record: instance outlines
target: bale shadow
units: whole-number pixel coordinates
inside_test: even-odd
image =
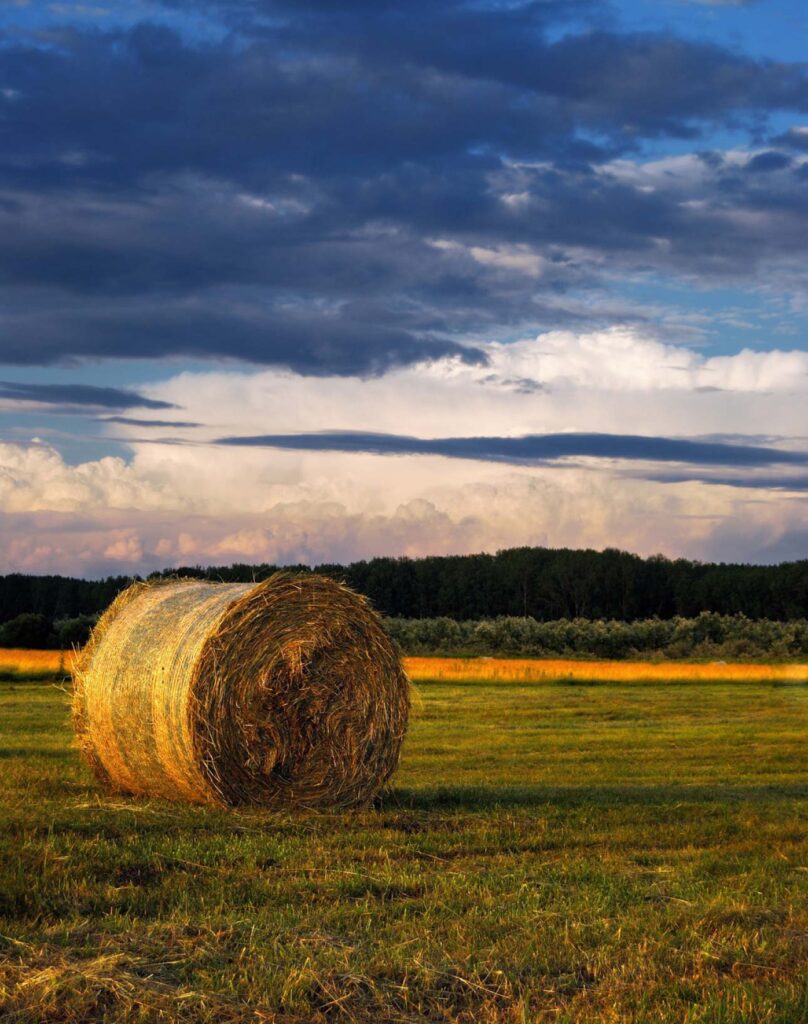
[[[474,786],[438,787],[420,790],[401,787],[391,789],[381,797],[377,807],[384,811],[399,809],[424,811],[449,810],[486,812],[499,809],[520,808],[524,809],[590,806],[624,806],[628,805],[661,806],[685,803],[723,804],[728,803],[767,803],[808,798],[808,783],[774,783],[751,785],[675,785],[541,786],[496,787]]]
[[[488,692],[495,688],[497,692],[530,690],[544,687],[553,688],[601,688],[615,690],[626,688],[633,690],[659,688],[691,688],[723,686],[735,688],[783,688],[808,689],[808,679],[798,679],[710,678],[681,678],[659,679],[648,677],[640,677],[633,679],[591,679],[583,677],[559,676],[535,679],[515,680],[468,679],[460,677],[453,679],[440,678],[436,679],[414,679],[413,684],[416,689],[438,686],[454,687],[459,686],[466,690],[478,690]]]

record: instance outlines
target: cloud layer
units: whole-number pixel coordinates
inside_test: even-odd
[[[792,432],[805,419],[808,355],[784,350],[712,358],[624,329],[585,334],[551,333],[508,345],[484,345],[485,364],[474,365],[453,358],[402,368],[377,378],[301,376],[275,370],[183,373],[142,390],[147,398],[183,409],[170,427],[158,408],[135,417],[103,417],[103,428],[123,454],[68,465],[50,444],[0,445],[0,526],[6,567],[100,573],[206,562],[352,559],[380,554],[463,552],[522,544],[627,547],[644,553],[766,560],[799,555],[808,529],[806,439]],[[218,444],[226,436],[246,438],[245,444]],[[751,435],[750,424],[767,427]]]
[[[146,397],[128,389],[70,384],[37,384],[0,381],[0,399],[13,403],[29,403],[45,406],[56,406],[63,410],[75,407],[120,410],[135,408],[153,409],[167,409],[175,407],[171,403]]]
[[[641,322],[655,312],[625,295],[606,310],[596,298],[622,281],[661,274],[706,285],[770,287],[789,297],[802,293],[807,230],[804,190],[808,168],[799,125],[766,142],[767,117],[808,113],[807,66],[758,58],[672,34],[623,31],[599,3],[346,3],[209,3],[163,6],[174,21],[110,20],[7,30],[0,51],[0,120],[4,142],[0,163],[0,360],[25,365],[113,357],[233,358],[321,375],[376,374],[431,358],[481,359],[478,341],[564,326],[579,331],[619,320]],[[728,125],[747,133],[748,145],[731,149],[710,145],[711,132]],[[692,152],[653,156],[654,147],[672,140]]]
[[[565,433],[508,437],[420,438],[380,433],[324,431],[317,433],[238,436],[219,439],[218,444],[239,447],[263,447],[301,451],[360,452],[382,455],[437,455],[443,457],[522,464],[539,464],[578,457],[596,459],[684,463],[709,466],[720,465],[755,467],[783,464],[808,465],[808,452],[793,452],[752,445],[633,435]]]

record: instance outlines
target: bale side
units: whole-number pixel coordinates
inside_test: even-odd
[[[74,705],[74,723],[83,757],[101,781],[114,791],[207,803],[220,802],[198,766],[191,731],[191,682],[200,651],[228,606],[252,588],[248,585],[225,585],[189,580],[168,580],[157,583],[136,584],[120,594],[99,622],[77,665]]]

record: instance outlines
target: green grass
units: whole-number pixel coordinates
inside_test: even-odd
[[[377,810],[353,814],[227,813],[99,794],[71,750],[65,693],[45,684],[0,682],[0,1021],[238,1021],[511,1022],[793,1024],[808,1020],[808,829],[808,690],[803,684],[423,685],[400,771]]]

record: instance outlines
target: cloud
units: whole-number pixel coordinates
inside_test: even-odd
[[[324,431],[320,433],[264,435],[220,438],[217,443],[230,446],[265,447],[303,451],[361,452],[379,455],[438,455],[443,457],[526,464],[573,458],[693,463],[698,465],[759,466],[778,464],[808,465],[808,453],[787,451],[766,447],[672,438],[608,434],[581,434],[575,433],[501,437],[422,438],[398,435],[351,432]]]
[[[117,563],[133,563],[138,566],[142,561],[144,553],[139,536],[133,530],[123,531],[106,545],[103,550],[103,557]]]
[[[790,167],[792,163],[791,157],[781,152],[774,150],[769,150],[757,154],[748,161],[745,166],[745,170],[755,173],[767,173],[773,171],[780,171]]]
[[[127,426],[144,427],[175,428],[179,429],[194,428],[202,425],[197,422],[189,421],[154,419],[150,420],[123,416],[106,416],[101,419],[101,422],[106,423],[119,424]]]
[[[619,278],[654,273],[689,279],[699,287],[754,282],[776,291],[800,289],[808,232],[800,164],[771,151],[645,161],[622,159],[591,168],[492,162],[439,174],[406,164],[386,175],[317,182],[294,179],[284,190],[305,194],[298,209],[282,214],[262,208],[292,202],[288,195],[247,196],[236,183],[196,177],[150,179],[146,191],[90,200],[69,191],[6,189],[7,205],[0,204],[0,269],[3,275],[0,360],[22,366],[78,358],[182,356],[242,360],[316,374],[369,374],[452,353],[477,358],[467,340],[554,328],[602,327],[618,319],[649,320],[660,312],[636,303],[592,301],[599,288],[619,288]]]
[[[99,176],[116,179],[196,167],[215,177],[232,176],[247,186],[283,172],[336,176],[363,164],[372,174],[406,161],[424,162],[486,146],[514,157],[539,154],[597,155],[599,147],[578,137],[578,126],[604,133],[620,146],[639,135],[694,134],[693,121],[751,109],[806,108],[805,75],[801,65],[753,59],[722,47],[662,33],[605,31],[596,5],[525,4],[511,5],[446,2],[428,5],[422,18],[388,3],[360,8],[272,4],[238,20],[239,46],[227,35],[217,42],[151,22],[105,31],[80,26],[58,33],[59,47],[40,46],[32,36],[4,48],[4,79],[21,92],[14,105],[15,146],[5,162],[25,156],[29,167],[53,177],[67,165],[80,181]],[[559,36],[555,30],[570,23],[570,15],[586,26]],[[204,22],[206,4],[186,4],[186,11]],[[36,135],[31,129],[34,114],[47,118]],[[118,132],[118,116],[125,116],[129,131]]]
[[[300,373],[375,374],[401,364],[454,355],[472,363],[481,359],[479,349],[401,327],[381,309],[374,319],[360,305],[320,312],[302,307],[278,312],[255,300],[209,296],[197,303],[161,299],[152,304],[126,303],[122,308],[106,302],[100,305],[85,302],[76,310],[57,317],[49,310],[14,318],[16,329],[0,347],[0,360],[23,365],[58,362],[66,353],[87,357],[130,356],[159,358],[169,354],[215,357],[284,365]]]
[[[507,344],[493,343],[484,349],[491,370],[538,380],[546,387],[575,386],[607,391],[704,391],[708,390],[753,392],[776,391],[808,391],[808,352],[796,349],[761,351],[745,349],[728,356],[706,356],[693,348],[667,343],[629,327],[614,327],[607,330],[590,332],[556,331]]]
[[[714,127],[746,128],[756,136],[769,113],[808,108],[806,68],[664,33],[622,32],[597,3],[487,4],[451,0],[429,5],[362,4],[204,3],[199,0],[160,11],[172,27],[111,16],[100,25],[48,23],[47,32],[9,31],[0,52],[0,78],[15,97],[2,103],[4,149],[0,157],[0,360],[19,365],[56,364],[77,359],[176,357],[239,360],[315,375],[372,375],[446,355],[480,359],[479,341],[552,329],[604,328],[611,320],[596,297],[639,275],[674,275],[703,285],[747,284],[800,290],[808,236],[800,156],[785,156],[786,141],[767,151],[711,152],[704,139]],[[695,152],[678,158],[640,159],[637,153],[669,138],[691,141]],[[639,322],[655,311],[623,302],[624,318]]]
[[[717,486],[797,492],[808,492],[808,476],[764,473],[751,476],[747,474],[727,475],[688,471],[671,473],[663,472],[655,472],[644,474],[645,478],[672,484],[691,482],[701,482]]]
[[[75,408],[124,409],[135,408],[162,409],[177,408],[173,403],[145,397],[132,390],[79,384],[37,384],[0,381],[0,400],[22,403],[33,403],[40,405],[60,407],[60,411],[75,411]]]
[[[793,126],[783,133],[776,136],[772,139],[772,143],[802,151],[808,151],[808,125],[802,125],[800,126]]]
[[[758,0],[687,0],[687,2],[708,6],[721,7],[719,6],[730,7],[737,7],[750,6],[760,1]]]
[[[84,462],[74,466],[66,464],[60,454],[46,442],[38,441],[27,445],[0,443],[0,510],[11,513],[46,511],[77,513],[108,509],[150,510],[170,507],[177,502],[176,494],[169,497],[162,490],[162,482],[141,474],[121,457],[110,457]]]

